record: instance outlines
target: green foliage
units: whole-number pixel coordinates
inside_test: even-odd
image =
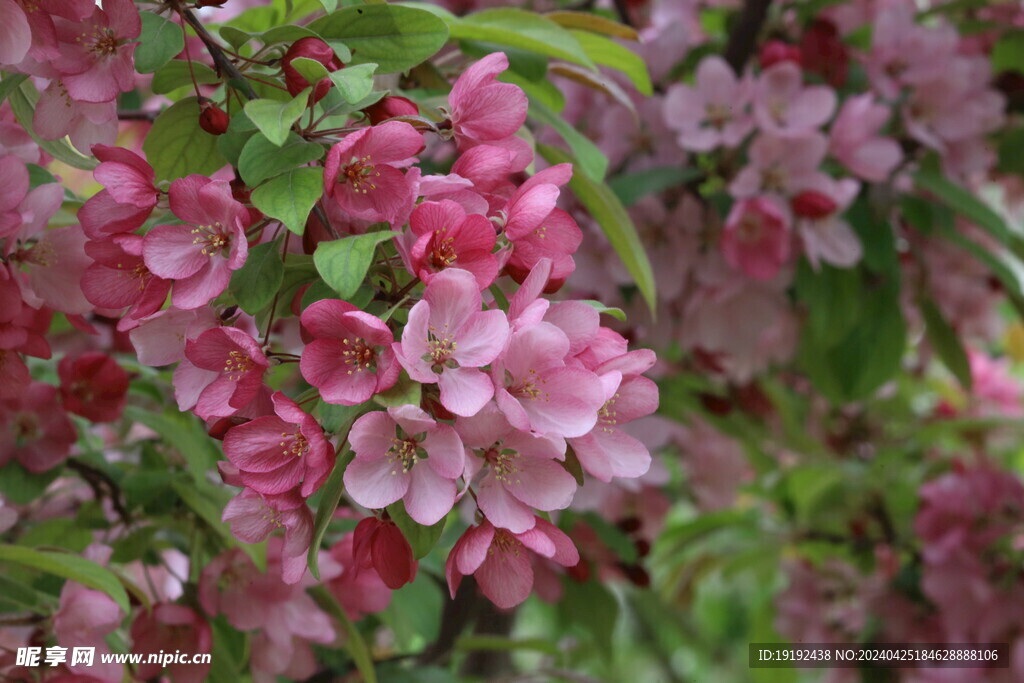
[[[141,12],[142,31],[134,55],[134,62],[136,70],[140,73],[154,73],[181,52],[184,47],[184,40],[182,27],[174,22],[162,16],[149,12]]]
[[[369,96],[373,88],[373,75],[379,65],[373,63],[364,63],[330,73],[331,80],[345,101],[351,104],[356,104]]]
[[[572,62],[591,69],[596,69],[594,62],[571,32],[550,19],[521,9],[508,7],[481,11],[458,18],[452,17],[448,20],[452,39],[483,41],[501,46],[513,47]]]
[[[421,559],[428,555],[440,538],[446,523],[446,517],[431,526],[425,526],[418,523],[411,518],[406,511],[404,504],[401,500],[387,507],[387,512],[398,527],[412,548],[415,559]]]
[[[650,169],[633,173],[618,175],[609,181],[609,186],[625,207],[631,206],[644,197],[688,182],[699,178],[701,174],[699,170],[695,168],[676,166]]]
[[[306,221],[312,209],[323,193],[323,169],[318,167],[304,167],[290,170],[266,182],[252,192],[251,198],[254,206],[268,216],[278,219],[292,232],[300,235],[304,232]]]
[[[640,93],[647,96],[652,94],[653,88],[645,62],[636,53],[606,37],[585,31],[572,30],[571,33],[591,60],[596,64],[611,67],[625,74]]]
[[[277,147],[284,145],[294,124],[306,110],[312,88],[307,88],[288,102],[281,102],[273,100],[259,99],[250,101],[245,104],[245,112],[248,117],[272,144]]]
[[[143,143],[143,150],[149,163],[153,167],[157,180],[172,180],[192,174],[210,175],[225,165],[226,161],[220,153],[214,136],[203,130],[199,125],[199,107],[197,97],[188,97],[177,102],[159,114]]]
[[[157,433],[162,441],[179,452],[187,464],[189,473],[195,482],[200,483],[205,482],[205,475],[208,470],[212,469],[219,458],[219,450],[210,439],[196,416],[180,413],[175,407],[162,413],[153,412],[130,404],[125,410],[125,414],[130,420],[143,424]]]
[[[541,123],[551,126],[563,139],[569,146],[576,160],[573,168],[580,170],[596,183],[600,183],[604,178],[609,163],[607,158],[601,150],[591,141],[579,132],[564,119],[553,112],[539,101],[531,101],[529,113],[530,117]]]
[[[968,357],[959,337],[933,301],[926,299],[920,302],[921,310],[925,321],[928,338],[941,360],[966,390],[970,391],[972,384],[972,379]]]
[[[284,277],[284,267],[280,253],[280,239],[276,241],[260,244],[250,249],[245,263],[239,270],[233,271],[228,289],[242,310],[252,315],[270,303],[282,284]],[[257,208],[261,208],[257,202]]]
[[[372,262],[377,245],[393,238],[392,231],[379,231],[328,242],[320,242],[314,254],[314,261],[317,270],[323,278],[338,294],[342,299],[347,300],[354,295],[363,282]]]
[[[337,508],[343,489],[343,476],[345,467],[352,458],[350,457],[340,459],[322,488],[320,503],[317,508],[315,517],[311,543],[307,558],[308,568],[313,577],[319,580],[320,576],[318,562],[319,553],[324,536]]]
[[[111,571],[91,561],[79,556],[60,552],[40,550],[14,545],[0,545],[0,562],[7,562],[17,564],[75,581],[106,594],[126,613],[130,612],[128,596],[119,578]]]
[[[32,473],[25,469],[20,463],[14,461],[6,464],[3,469],[3,475],[0,479],[0,493],[6,500],[19,505],[25,505],[41,497],[44,491],[62,472],[62,467],[55,467],[43,473]]]
[[[275,145],[261,133],[252,136],[245,144],[239,156],[238,167],[242,179],[251,186],[255,186],[282,173],[322,158],[325,150],[321,145],[306,141],[294,133],[290,133],[282,145]]]

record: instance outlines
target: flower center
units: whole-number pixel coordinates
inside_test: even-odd
[[[390,474],[397,475],[399,465],[402,473],[407,473],[421,458],[425,458],[426,454],[419,447],[418,441],[413,438],[404,438],[392,437],[392,445],[388,452],[387,457],[394,463]]]
[[[598,410],[598,421],[603,432],[610,433],[614,433],[614,427],[618,424],[617,419],[617,412],[614,408],[616,400],[619,396],[618,391]]]
[[[521,470],[517,463],[518,458],[520,457],[519,453],[511,449],[500,449],[496,446],[485,451],[484,458],[491,466],[495,479],[503,485],[516,484],[520,484],[521,480],[516,476]]]
[[[761,239],[763,230],[763,222],[757,215],[747,214],[741,220],[738,227],[738,236],[741,241],[747,243],[757,242]]]
[[[430,265],[437,270],[441,270],[452,265],[457,259],[457,254],[453,246],[454,237],[446,237],[442,238],[441,235],[447,231],[447,228],[443,228],[432,237],[432,244],[429,259]]]
[[[488,550],[488,554],[492,556],[496,548],[502,555],[511,553],[518,557],[523,544],[506,530],[500,529],[496,529],[494,537],[491,546]]]
[[[732,119],[731,113],[729,105],[718,103],[708,103],[705,108],[707,120],[715,129],[720,130],[724,128]]]
[[[37,439],[39,436],[39,426],[37,416],[31,413],[20,413],[15,417],[13,427],[15,439],[15,445],[19,447]]]
[[[210,225],[201,225],[197,226],[190,231],[195,236],[193,240],[193,244],[204,244],[201,253],[205,256],[213,255],[223,251],[230,247],[231,236],[222,232],[223,228],[221,222],[217,221]]]
[[[309,451],[309,444],[307,439],[300,431],[296,430],[292,435],[285,432],[280,433],[283,440],[278,444],[282,449],[282,454],[286,456],[291,456],[299,459]]]
[[[344,348],[342,355],[343,362],[348,364],[350,368],[347,372],[348,375],[365,370],[372,371],[376,360],[376,351],[361,338],[356,338],[352,339],[344,338],[342,341]]]
[[[549,401],[547,394],[537,386],[546,384],[546,380],[537,376],[536,370],[530,369],[526,378],[516,382],[510,373],[506,370],[506,383],[509,393],[514,397],[518,399],[540,400]]]
[[[375,190],[377,186],[369,180],[372,177],[377,177],[381,174],[376,171],[371,162],[371,156],[367,155],[361,158],[353,156],[347,166],[343,168],[338,178],[338,182],[341,184],[349,183],[354,191],[365,194],[370,190]]]
[[[244,375],[255,367],[255,363],[250,357],[239,351],[235,350],[229,352],[222,372],[227,374],[229,381],[239,381]]]

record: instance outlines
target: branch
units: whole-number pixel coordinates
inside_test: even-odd
[[[119,486],[103,471],[76,459],[68,459],[65,463],[67,467],[79,473],[93,491],[94,496],[98,502],[105,496],[109,498],[115,511],[123,524],[128,528],[131,524],[131,518],[124,504]]]
[[[766,19],[771,0],[745,0],[743,8],[729,36],[724,55],[725,59],[737,74],[741,73],[746,63],[755,50],[758,36]]]
[[[240,91],[250,100],[257,99],[257,95],[242,74],[215,40],[190,10],[177,6],[176,8],[181,17],[191,26],[196,34],[205,45],[213,60],[221,77],[225,77],[230,81],[234,81],[233,86]]]

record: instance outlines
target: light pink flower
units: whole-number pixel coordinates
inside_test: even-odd
[[[837,103],[835,91],[826,86],[803,86],[801,69],[795,63],[786,61],[776,64],[762,73],[755,87],[754,114],[757,124],[763,131],[782,136],[802,135],[822,126],[833,116]]]
[[[373,222],[382,221],[398,224],[404,223],[415,202],[417,191],[416,184],[401,169],[409,166],[424,146],[423,137],[408,122],[390,121],[376,126],[362,129],[348,135],[330,149],[325,164],[325,194],[333,199],[342,210],[355,217]]]
[[[895,99],[903,86],[913,86],[942,76],[955,56],[960,38],[955,28],[945,23],[926,27],[916,21],[916,10],[911,4],[891,3],[876,14],[872,34],[872,45],[866,60],[866,70],[873,89],[886,98]]]
[[[53,627],[58,645],[69,648],[80,647],[96,647],[95,659],[92,667],[79,664],[68,668],[76,674],[97,676],[109,680],[121,680],[124,674],[124,665],[100,662],[102,654],[108,654],[112,651],[106,641],[106,636],[119,628],[124,617],[122,610],[106,593],[91,589],[72,581],[67,581],[61,591],[59,607],[54,617]]]
[[[282,548],[282,580],[289,585],[301,581],[307,566],[307,556],[313,533],[313,516],[301,495],[296,488],[275,496],[265,496],[252,489],[245,489],[231,500],[224,508],[222,520],[229,523],[234,536],[245,543],[258,543],[264,540],[277,529],[284,528],[284,544]],[[239,428],[229,431],[229,436]]]
[[[195,339],[206,330],[219,326],[220,320],[215,310],[211,308],[182,310],[171,307],[144,320],[130,332],[130,339],[135,349],[140,363],[151,366],[160,366],[169,365],[185,359],[185,351],[186,341]]]
[[[283,494],[301,484],[300,492],[303,497],[308,497],[320,487],[329,475],[334,464],[335,455],[333,447],[327,442],[322,429],[313,417],[302,410],[281,392],[275,392],[272,397],[275,411],[275,416],[264,416],[230,429],[224,439],[224,454],[239,470],[242,483],[253,490],[266,495]]]
[[[59,44],[60,56],[52,62],[53,68],[61,74],[63,83],[72,99],[87,102],[108,102],[134,87],[135,79],[133,56],[141,30],[140,14],[132,0],[107,0],[101,9],[98,5],[90,17],[78,22],[56,17],[55,22]]]
[[[32,45],[32,34],[26,14],[20,6],[13,0],[0,0],[0,64],[7,65],[16,65],[24,59]]]
[[[467,214],[461,205],[451,200],[445,199],[439,202],[422,202],[410,215],[410,228],[416,239],[410,250],[412,270],[420,279],[429,284],[436,274],[450,268],[458,268],[472,273],[480,290],[487,288],[496,278],[498,271],[498,259],[492,254],[496,239],[495,227],[485,216],[478,214]]]
[[[828,147],[826,138],[818,132],[812,132],[791,138],[783,138],[765,133],[758,135],[748,150],[748,164],[737,175],[728,188],[733,197],[743,199],[766,193],[790,195],[798,188],[820,175],[819,167],[824,160]]]
[[[720,243],[723,256],[728,263],[753,279],[762,280],[771,280],[789,260],[792,240],[788,215],[777,203],[765,197],[757,197],[736,202],[727,216]]]
[[[30,189],[28,172],[23,160],[13,155],[0,156],[0,239],[7,237],[23,240],[33,237],[45,228],[50,218],[57,212],[63,201],[63,189],[58,183],[49,183]]]
[[[263,376],[269,366],[268,360],[257,342],[244,331],[231,327],[217,327],[204,332],[195,340],[186,340],[186,358],[174,372],[175,395],[182,410],[192,410],[203,419],[232,415],[255,398],[263,384]]]
[[[116,141],[118,125],[116,100],[97,102],[78,101],[71,98],[62,80],[54,79],[46,89],[41,92],[33,116],[33,125],[36,133],[45,140],[57,140],[68,136],[75,147],[87,153],[91,146],[95,144],[109,145]]]
[[[714,55],[703,58],[697,68],[695,86],[677,84],[670,87],[664,101],[664,119],[669,128],[677,132],[679,145],[685,149],[702,152],[710,151],[720,146],[730,148],[738,146],[754,126],[749,114],[750,88],[746,80],[740,80],[722,57]]]
[[[301,315],[301,325],[314,338],[303,350],[300,362],[300,372],[307,381],[320,390],[321,396],[326,402],[343,405],[357,405],[368,400],[374,395],[393,386],[397,380],[400,367],[395,361],[395,354],[391,347],[394,338],[389,328],[377,317],[361,311],[347,302],[339,300],[320,300],[309,306]]]
[[[556,460],[564,460],[565,442],[561,437],[537,435],[515,429],[492,402],[474,416],[458,418],[455,427],[466,447],[476,450],[478,457],[467,460],[467,477],[476,483],[477,504],[486,517],[496,526],[518,534],[533,527],[535,520],[533,509],[548,511],[567,508],[577,488],[574,478]]]
[[[351,533],[346,535],[327,552],[332,563],[337,564],[340,571],[325,584],[338,601],[350,619],[357,620],[368,614],[379,612],[385,609],[391,601],[391,591],[373,566],[364,566],[361,561],[363,548],[357,554],[355,546],[355,534]],[[404,565],[394,571],[404,569]]]
[[[26,301],[35,306],[43,305],[63,313],[80,314],[91,311],[93,307],[81,290],[80,281],[92,261],[84,252],[86,237],[76,225],[44,231],[33,246],[17,255],[17,259],[23,263],[28,276],[28,287],[23,291]]]
[[[184,605],[168,603],[161,603],[153,606],[151,610],[142,610],[132,623],[131,630],[134,651],[153,653],[177,651],[195,654],[211,652],[213,644],[212,628],[199,613]],[[211,664],[195,664],[190,662],[169,664],[166,668],[173,680],[185,683],[199,683],[206,680]],[[157,678],[165,667],[158,663],[144,663],[139,665],[136,671],[137,676],[143,679]]]
[[[605,392],[598,377],[588,370],[568,365],[565,360],[570,350],[570,341],[562,330],[549,322],[540,322],[515,330],[512,334],[506,352],[493,363],[491,375],[495,388],[495,401],[511,424],[517,429],[565,437],[583,436],[593,428],[597,420],[597,413],[605,399]]]
[[[546,520],[536,517],[534,527],[523,533],[515,533],[502,529],[497,529],[487,520],[467,530],[453,548],[446,563],[446,575],[451,595],[453,599],[464,575],[474,575],[483,594],[500,609],[509,609],[523,602],[533,589],[534,575],[528,550],[542,557],[548,558],[565,567],[575,566],[579,561],[579,554],[572,541],[566,534]]]
[[[841,268],[850,267],[859,261],[863,253],[859,238],[842,216],[859,193],[859,182],[849,178],[834,180],[825,175],[809,184],[791,199],[790,204],[795,221],[795,228],[803,246],[804,254],[816,270],[822,261]]]
[[[396,357],[413,380],[426,384],[438,383],[440,391],[440,401],[445,408],[456,415],[468,416],[476,413],[493,395],[494,389],[490,378],[480,369],[493,361],[503,350],[508,337],[508,321],[501,310],[481,311],[481,297],[476,279],[471,273],[458,269],[448,269],[436,275],[426,288],[422,300],[413,306],[400,343],[394,345]]]
[[[349,439],[356,456],[344,473],[345,488],[355,502],[370,509],[379,509],[404,498],[406,510],[416,522],[429,526],[437,522],[449,512],[455,500],[455,479],[462,475],[465,456],[463,446],[455,430],[447,424],[437,423],[426,413],[416,406],[407,405],[399,407],[390,407],[386,413],[377,411],[360,417],[353,425]]]
[[[880,130],[892,115],[887,105],[876,103],[870,92],[848,98],[844,103],[832,126],[830,133],[830,153],[861,179],[873,182],[883,182],[902,160],[903,153],[895,139],[879,135]]]
[[[171,212],[187,223],[174,225],[158,225],[145,235],[143,246],[143,258],[150,271],[160,278],[175,280],[172,301],[177,308],[190,309],[203,306],[224,291],[234,270],[241,268],[249,251],[244,231],[251,217],[243,205],[234,199],[228,182],[197,175],[191,175],[174,181],[169,190]]]

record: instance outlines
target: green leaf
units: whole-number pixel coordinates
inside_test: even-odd
[[[354,104],[366,98],[373,91],[373,75],[378,66],[374,63],[365,63],[343,69],[333,72],[329,75],[344,100],[350,104]]]
[[[342,9],[312,22],[308,27],[327,39],[344,41],[352,53],[352,64],[377,63],[379,74],[393,73],[407,70],[430,57],[443,47],[448,38],[448,29],[443,21],[430,12],[415,8],[392,5],[364,5]]]
[[[373,408],[372,404],[368,402],[353,406],[346,406],[327,403],[321,399],[318,405],[320,423],[325,431],[330,434],[346,434],[355,420],[361,415]]]
[[[525,93],[531,102],[539,102],[556,114],[560,113],[564,110],[565,102],[565,97],[555,84],[546,79],[532,81],[511,70],[509,70],[498,76],[498,80],[519,86]]]
[[[185,459],[188,465],[189,473],[196,482],[204,482],[206,472],[215,466],[216,461],[220,459],[219,451],[207,434],[201,422],[192,415],[179,412],[176,408],[167,410],[163,413],[157,413],[131,404],[125,410],[125,415],[129,420],[143,424],[157,433],[165,443],[177,450]]]
[[[184,86],[191,86],[193,72],[198,85],[212,85],[220,82],[220,78],[213,69],[199,62],[192,62],[192,73],[189,69],[189,63],[184,60],[172,60],[159,69],[154,75],[151,84],[151,88],[154,94],[166,94]]]
[[[585,485],[585,478],[582,466],[575,451],[571,445],[567,447],[565,460],[560,462],[560,466],[573,476],[579,487]]]
[[[1002,35],[993,47],[991,55],[993,71],[997,74],[1004,71],[1013,71],[1024,74],[1024,31],[1009,31]]]
[[[3,79],[0,82],[0,104],[29,77],[27,74],[16,74],[8,73],[3,75]]]
[[[306,88],[291,100],[286,102],[263,99],[253,100],[246,103],[244,109],[248,117],[259,129],[274,146],[281,147],[285,143],[293,125],[302,115],[306,111],[311,88]]]
[[[915,186],[933,194],[936,199],[983,229],[1004,245],[1010,241],[1010,232],[1002,218],[995,212],[966,189],[944,177],[938,169],[924,168],[914,175]]]
[[[569,146],[577,160],[576,164],[578,169],[583,171],[590,179],[599,183],[603,180],[609,163],[607,158],[601,150],[590,140],[569,123],[538,101],[530,101],[529,116],[538,122],[551,126],[563,139]]]
[[[612,650],[612,636],[619,613],[619,606],[613,594],[599,581],[588,581],[584,583],[569,580],[565,585],[565,591],[563,599],[559,604],[563,620],[569,624],[581,626],[592,634],[597,644],[608,651]]]
[[[17,121],[40,147],[52,157],[73,167],[84,170],[92,170],[98,165],[98,161],[94,158],[82,154],[70,144],[67,138],[56,140],[44,140],[35,133],[33,126],[34,111],[38,101],[39,95],[32,83],[26,80],[20,83],[18,87],[11,90],[8,95],[8,100]]]
[[[656,309],[656,292],[652,268],[633,222],[619,200],[607,185],[594,182],[583,173],[575,173],[569,184],[570,188],[600,226],[636,283],[651,311]],[[554,164],[574,161],[571,156],[559,149],[538,143],[538,150],[548,162]]]
[[[443,518],[432,526],[425,526],[418,523],[410,517],[404,507],[404,503],[401,500],[386,507],[390,516],[411,546],[415,559],[420,559],[426,556],[436,544],[444,529],[447,517]]]
[[[306,141],[292,132],[287,138],[283,145],[276,146],[262,134],[254,135],[244,146],[238,160],[238,169],[243,180],[250,186],[256,186],[268,179],[290,170],[320,159],[324,154],[324,148],[319,144]]]
[[[226,41],[234,50],[238,50],[252,39],[252,34],[229,25],[221,26],[219,30],[220,37]]]
[[[216,146],[216,137],[204,131],[199,125],[199,105],[196,97],[189,97],[179,101],[160,113],[143,143],[143,150],[148,161],[154,169],[157,180],[173,180],[191,174],[211,175],[227,163]]]
[[[12,545],[0,545],[0,561],[15,563],[75,581],[89,588],[98,590],[108,595],[126,614],[131,611],[128,596],[121,582],[113,572],[91,561],[79,556]]]
[[[590,12],[568,11],[556,11],[547,13],[543,16],[566,28],[587,31],[591,33],[632,40],[638,40],[639,36],[633,28]]]
[[[328,77],[330,73],[322,63],[316,60],[302,57],[298,57],[291,61],[291,66],[311,84],[317,83],[322,79]]]
[[[701,173],[699,169],[680,166],[655,168],[618,176],[609,181],[608,185],[625,206],[632,206],[640,199],[648,195],[657,193],[669,188],[678,186],[700,177]]]
[[[347,635],[345,645],[363,679],[364,683],[377,683],[376,675],[372,656],[360,632],[352,622],[332,594],[322,584],[314,587],[309,591],[319,606],[341,623]]]
[[[968,356],[959,337],[933,301],[925,299],[920,302],[920,307],[927,326],[927,332],[928,338],[944,364],[957,379],[965,390],[970,391],[972,386],[972,378]]]
[[[594,512],[585,512],[582,517],[601,540],[624,562],[628,564],[635,563],[639,557],[636,546],[630,537],[623,531]]]
[[[452,21],[450,25],[452,39],[484,41],[526,50],[575,63],[596,70],[596,66],[572,33],[550,19],[519,8],[497,8],[474,13]]]
[[[166,64],[184,49],[184,34],[181,26],[162,16],[149,12],[144,11],[140,13],[142,26],[138,44],[134,53],[134,62],[136,71],[143,74],[153,73]]]
[[[646,64],[643,59],[634,52],[606,37],[585,31],[574,30],[570,32],[580,44],[586,54],[594,63],[610,67],[623,73],[633,84],[640,93],[648,97],[654,92]]]
[[[228,524],[222,521],[223,509],[228,501],[228,493],[223,489],[217,488],[205,480],[198,484],[186,482],[182,480],[172,481],[172,488],[185,505],[190,509],[218,535],[226,545],[231,546],[239,545],[243,550],[252,556],[252,546],[248,544],[237,544]]]
[[[314,262],[317,270],[326,282],[346,301],[353,296],[364,280],[372,262],[376,247],[379,243],[393,239],[392,231],[381,231],[356,236],[352,236],[329,242],[320,242],[314,254]]]
[[[407,373],[402,369],[397,383],[387,390],[374,395],[373,401],[379,405],[386,407],[409,405],[419,405],[421,397],[421,384],[409,378]]]
[[[505,651],[528,650],[542,653],[555,657],[560,656],[560,651],[556,643],[549,639],[543,638],[516,638],[494,635],[469,635],[460,637],[455,644],[456,649],[462,651]]]
[[[54,467],[42,473],[31,473],[16,461],[10,461],[0,469],[0,494],[10,502],[19,505],[26,505],[40,498],[45,490],[62,472],[63,467]]]
[[[310,212],[323,193],[323,168],[298,168],[276,177],[254,190],[251,196],[253,205],[265,214],[281,221],[289,230],[299,235],[303,234],[307,218]]]
[[[315,514],[313,533],[311,543],[307,556],[307,565],[310,572],[315,579],[320,580],[318,561],[322,540],[339,504],[343,489],[343,476],[346,466],[352,457],[350,453],[347,458],[339,458],[331,474],[323,486],[321,498]]]
[[[243,311],[252,315],[270,303],[282,284],[284,276],[284,266],[281,259],[279,239],[274,241],[260,244],[250,249],[244,265],[232,273],[229,286],[229,290]],[[267,212],[255,200],[256,190],[253,194],[255,205],[262,211]]]
[[[323,38],[315,32],[302,26],[292,25],[279,25],[273,27],[262,33],[255,36],[266,45],[285,42],[290,43],[306,37],[312,37]]]

